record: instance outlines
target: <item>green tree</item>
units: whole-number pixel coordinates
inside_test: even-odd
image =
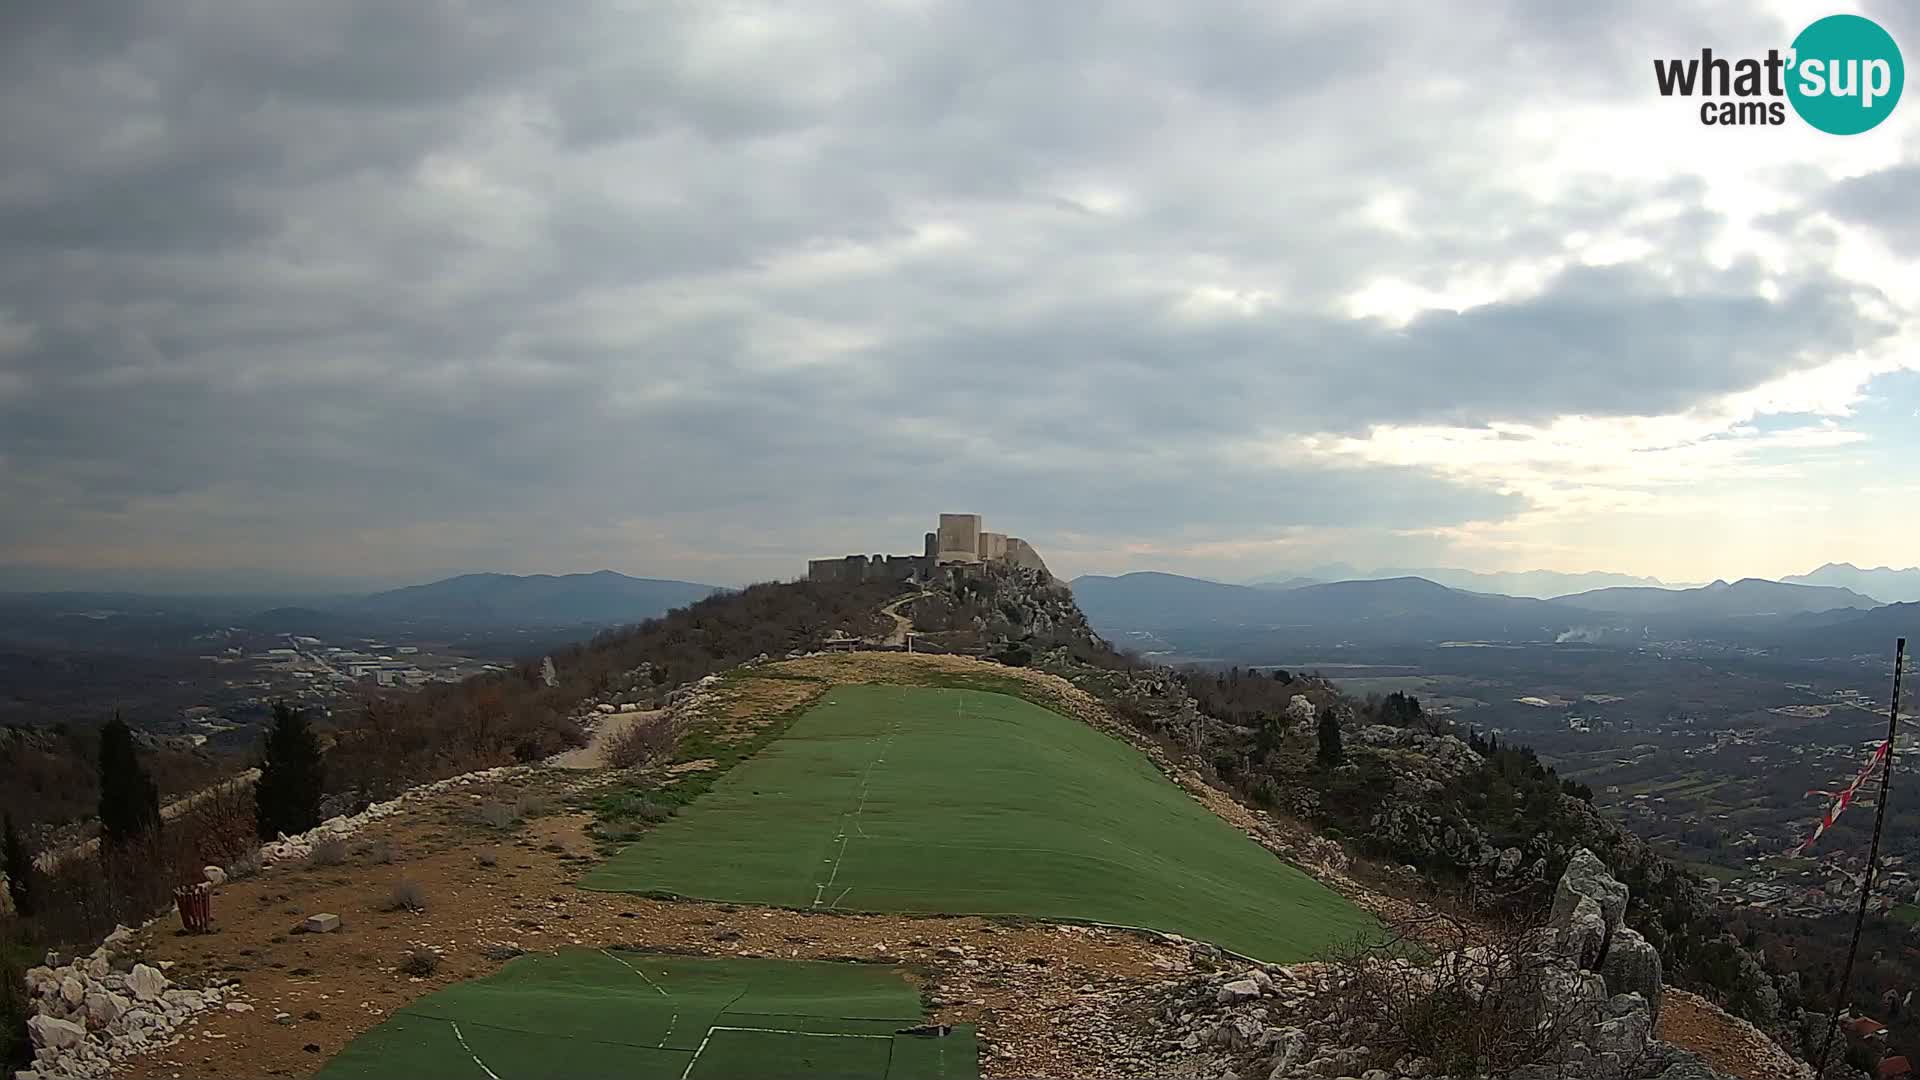
[[[1268,754],[1279,746],[1284,732],[1284,715],[1261,714],[1255,720],[1255,759],[1263,760]]]
[[[161,821],[157,788],[141,764],[132,731],[117,713],[101,731],[99,754],[99,811],[102,839],[108,846],[120,846],[158,830]]]
[[[1317,731],[1318,743],[1318,761],[1324,768],[1331,768],[1340,764],[1344,759],[1339,718],[1336,707],[1329,705],[1320,714]]]
[[[1382,723],[1400,727],[1414,727],[1423,720],[1423,710],[1418,698],[1397,691],[1387,696],[1381,703],[1380,718]]]
[[[8,889],[16,913],[22,917],[34,915],[34,900],[32,889],[34,870],[32,854],[23,840],[12,817],[9,813],[4,819],[4,835],[0,839],[0,863],[3,863]]]
[[[255,787],[257,833],[264,840],[282,833],[297,834],[311,829],[321,821],[320,805],[324,784],[324,758],[318,741],[303,712],[282,702],[273,706],[273,725],[267,737],[260,776]]]

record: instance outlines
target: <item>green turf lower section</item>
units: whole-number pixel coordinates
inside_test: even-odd
[[[818,909],[1024,915],[1148,927],[1197,937],[1268,961],[1293,962],[1375,929],[1371,918],[1222,821],[1157,772],[1141,753],[1076,721],[1011,696],[968,690],[855,685],[834,687],[780,739],[727,774],[711,791],[587,876],[584,887]]]
[[[858,1080],[887,1077],[891,1054],[892,1039],[866,1036],[796,1035],[748,1030],[723,1030],[715,1032],[709,1045],[696,1064],[689,1080],[717,1080],[721,1078],[752,1077],[756,1080]]]
[[[414,1080],[421,1077],[513,1080],[609,1077],[639,1080],[932,1080],[977,1080],[977,1050],[972,1029],[958,1029],[943,1039],[895,1034],[925,1018],[917,991],[898,969],[872,965],[571,950],[562,954],[519,957],[491,978],[458,984],[416,1001],[342,1050],[317,1074],[324,1080]]]

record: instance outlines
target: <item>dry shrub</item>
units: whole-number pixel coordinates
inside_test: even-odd
[[[337,866],[345,862],[349,854],[349,848],[346,840],[337,836],[329,836],[323,838],[313,845],[307,861],[313,866],[326,867]]]
[[[372,841],[362,848],[361,854],[365,861],[370,864],[385,865],[390,864],[394,861],[394,851],[390,840],[384,837]]]
[[[39,905],[30,927],[36,937],[50,945],[79,946],[96,942],[118,924],[137,925],[174,907],[173,887],[203,881],[202,841],[185,822],[177,820],[156,831],[117,846],[109,846],[95,856],[70,856],[39,877]]]
[[[426,907],[426,894],[424,888],[417,882],[407,879],[403,879],[393,884],[386,906],[387,911],[403,911],[415,913],[424,911]]]
[[[607,740],[604,746],[605,757],[611,768],[630,769],[644,766],[671,756],[681,731],[679,723],[665,717],[648,722],[636,722]]]
[[[498,859],[497,852],[489,849],[476,852],[476,863],[482,868],[491,868],[497,865]]]
[[[1552,974],[1551,941],[1536,918],[1511,919],[1486,928],[1472,927],[1445,913],[1427,913],[1388,922],[1389,940],[1347,947],[1331,956],[1336,1023],[1350,1043],[1367,1045],[1384,1067],[1406,1056],[1430,1058],[1442,1073],[1502,1077],[1529,1066],[1559,1064],[1560,1055],[1598,1019],[1590,1007],[1547,992]]]
[[[399,966],[401,972],[408,975],[422,978],[432,976],[437,970],[440,963],[440,955],[429,949],[416,947],[410,950],[403,958]]]
[[[351,709],[328,754],[328,782],[331,793],[347,796],[347,805],[355,808],[393,797],[412,785],[484,768],[537,761],[586,742],[584,734],[569,714],[587,687],[549,688],[528,672],[504,672],[477,676],[459,684],[430,686],[409,694],[369,694]]]
[[[514,813],[517,818],[524,821],[543,816],[551,812],[553,807],[553,800],[547,795],[536,793],[523,793],[515,800]]]
[[[517,819],[514,809],[500,802],[488,802],[474,809],[473,816],[478,823],[496,829],[504,829],[513,825]]]
[[[254,786],[251,781],[234,781],[208,789],[185,811],[166,826],[190,838],[197,856],[203,864],[223,865],[257,846]]]

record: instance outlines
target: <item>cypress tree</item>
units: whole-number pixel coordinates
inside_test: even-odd
[[[1318,744],[1318,761],[1324,767],[1331,768],[1340,764],[1344,759],[1339,720],[1336,708],[1330,705],[1321,712],[1317,728]]]
[[[257,832],[261,839],[271,839],[280,833],[295,834],[309,830],[320,823],[320,806],[324,783],[324,762],[319,743],[302,710],[296,709],[283,702],[274,704],[272,727],[266,741],[261,773],[255,787]]]
[[[7,814],[4,819],[4,835],[0,839],[0,861],[3,861],[9,893],[16,913],[23,918],[34,914],[34,900],[32,889],[34,869],[32,856],[21,836],[11,815]]]
[[[120,846],[157,830],[161,822],[157,788],[141,764],[132,731],[117,713],[101,731],[99,755],[99,812],[102,840],[107,846]]]

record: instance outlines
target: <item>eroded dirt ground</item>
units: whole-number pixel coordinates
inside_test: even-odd
[[[497,971],[511,948],[532,952],[572,947],[633,947],[722,955],[900,963],[933,1002],[939,1022],[978,1023],[983,1042],[983,1076],[1102,1076],[1118,1037],[1084,1015],[1086,1002],[1126,997],[1187,967],[1187,950],[1120,931],[966,918],[836,915],[580,891],[573,884],[597,858],[585,830],[591,816],[559,806],[572,779],[547,771],[521,784],[450,792],[355,837],[347,861],[331,866],[287,862],[216,891],[216,933],[188,936],[165,918],[141,934],[148,961],[172,961],[169,975],[190,985],[217,978],[236,979],[255,1009],[206,1014],[173,1046],[149,1055],[125,1070],[133,1077],[232,1075],[241,1061],[247,1074],[304,1077],[393,1010],[437,988]],[[480,823],[476,810],[487,804],[535,804],[536,815],[520,824],[495,829]],[[442,961],[430,977],[402,975],[399,966],[410,950],[437,949]],[[390,910],[394,887],[405,880],[419,888],[424,911]],[[344,926],[329,935],[297,932],[307,914],[339,914]],[[558,809],[538,814],[543,799]]]

